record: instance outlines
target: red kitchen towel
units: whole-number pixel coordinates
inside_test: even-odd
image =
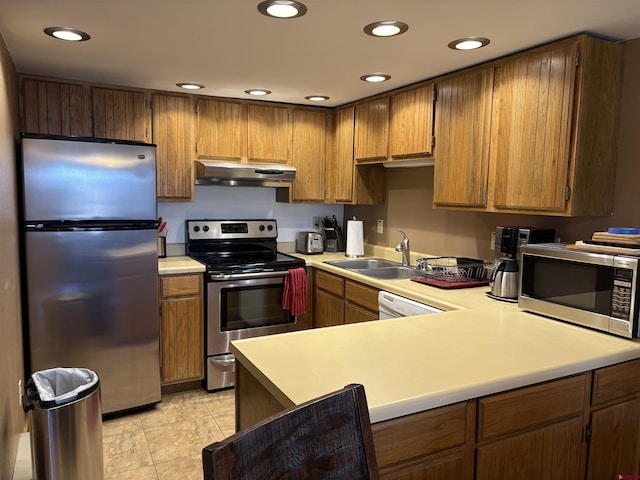
[[[284,281],[284,289],[282,303],[282,308],[285,310],[290,310],[291,315],[296,316],[304,314],[306,311],[306,272],[305,268],[290,269]]]

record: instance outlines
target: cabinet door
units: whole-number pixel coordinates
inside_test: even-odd
[[[434,83],[430,83],[418,88],[392,95],[390,99],[389,150],[390,160],[402,160],[432,156],[433,121]]]
[[[195,152],[193,140],[193,102],[191,97],[165,94],[155,94],[153,98],[153,141],[157,146],[156,158],[157,162],[157,197],[164,199],[184,199],[191,200],[193,196],[193,161]]]
[[[562,480],[579,478],[580,467],[582,430],[582,416],[567,421],[482,446],[477,449],[476,480],[502,480],[521,479],[544,480]]]
[[[438,98],[436,104],[436,142],[437,156],[434,169],[434,206],[455,207],[486,207],[488,182],[493,72],[493,68],[485,68],[450,78],[438,83]]]
[[[149,98],[149,94],[145,92],[107,89],[93,86],[92,91],[93,119],[93,137],[135,141],[150,143],[151,139],[151,114]]]
[[[249,163],[255,162],[291,164],[292,123],[290,107],[282,106],[272,106],[248,105],[248,159]]]
[[[334,175],[332,184],[333,190],[333,197],[336,202],[352,203],[354,199],[354,159],[353,154],[354,132],[354,114],[355,108],[353,106],[346,108],[334,111],[334,134],[333,143],[334,147],[333,156],[333,171]]]
[[[389,124],[389,97],[384,97],[367,101],[356,105],[355,110],[355,132],[354,155],[356,162],[361,163],[371,163],[382,162],[387,159],[387,155]]]
[[[346,304],[345,309],[344,324],[356,323],[365,322],[378,320],[378,313],[363,308],[353,304]]]
[[[316,289],[314,307],[314,327],[323,327],[327,326],[340,325],[344,324],[344,300],[339,297],[322,290]]]
[[[576,65],[577,43],[573,43],[556,48],[534,52],[496,67],[492,121],[491,156],[493,176],[493,204],[496,209],[523,209],[537,211],[561,211],[565,208],[570,152],[570,141]]]
[[[197,152],[197,159],[219,160],[230,162],[240,162],[242,158],[246,156],[247,130],[247,114],[246,105],[236,102],[199,98],[197,102],[197,126],[196,130]]]
[[[321,203],[325,201],[325,182],[330,178],[326,174],[326,150],[328,117],[326,111],[313,111],[296,109],[293,113],[293,164],[296,168],[296,179],[293,185],[292,200],[297,201],[306,201]]]
[[[21,132],[70,136],[92,136],[90,97],[90,88],[79,84],[73,84],[24,78],[22,82],[21,95]]]
[[[161,327],[162,337],[162,357],[163,361],[162,376],[163,383],[172,383],[184,381],[202,379],[204,374],[204,338],[203,329],[204,325],[202,313],[202,302],[200,297],[183,297],[162,300],[162,323]]]
[[[591,419],[591,438],[589,444],[587,470],[587,480],[595,480],[611,478],[618,478],[618,475],[640,475],[640,397],[593,413]]]

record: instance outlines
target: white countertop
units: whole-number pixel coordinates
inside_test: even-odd
[[[496,301],[486,297],[487,287],[456,290],[443,290],[405,280],[383,281],[367,278],[320,262],[345,257],[333,255],[302,256],[311,265],[448,310],[444,313],[323,328],[243,340],[234,342],[231,349],[241,362],[284,405],[298,404],[340,388],[350,383],[363,383],[373,423],[481,396],[590,370],[640,357],[640,343],[520,311],[515,304]]]
[[[160,275],[191,273],[198,273],[206,271],[205,265],[187,256],[171,256],[164,258],[158,258],[158,269]]]

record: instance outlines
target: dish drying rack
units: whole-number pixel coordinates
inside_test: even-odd
[[[444,257],[424,258],[418,258],[417,263],[423,277],[440,283],[453,284],[485,281],[486,277],[486,272],[485,267],[490,263],[483,260],[463,257]]]

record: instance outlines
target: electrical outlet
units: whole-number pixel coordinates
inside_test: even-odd
[[[314,216],[312,220],[313,222],[313,230],[317,230],[318,231],[321,229],[322,225],[322,217],[316,216]]]
[[[22,381],[20,378],[18,381],[18,391],[19,405],[22,406],[23,389],[22,388]]]
[[[491,231],[490,246],[490,250],[493,251],[495,247],[495,241],[496,233],[494,230],[492,233]]]
[[[382,219],[378,219],[377,222],[377,233],[379,234],[383,234],[384,232],[384,222]]]

